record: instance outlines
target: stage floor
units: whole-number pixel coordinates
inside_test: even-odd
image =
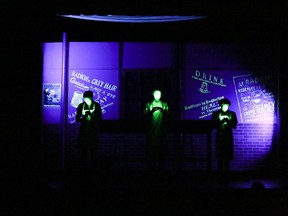
[[[5,199],[11,201],[10,208],[15,215],[21,215],[35,213],[39,215],[113,215],[117,216],[138,215],[176,216],[183,215],[221,215],[242,216],[259,214],[264,215],[288,215],[288,180],[287,175],[250,172],[232,172],[228,175],[222,177],[216,172],[195,172],[191,171],[179,172],[168,171],[164,172],[132,171],[75,171],[68,172],[49,173],[45,176],[32,178],[25,183],[15,179],[13,190]]]
[[[66,186],[75,184],[81,187],[87,187],[91,189],[95,187],[108,188],[136,188],[147,187],[153,185],[157,185],[158,188],[165,187],[176,190],[179,189],[191,188],[196,189],[252,189],[256,187],[263,187],[263,189],[288,189],[288,179],[285,173],[251,172],[247,172],[231,171],[230,173],[221,175],[217,172],[199,171],[75,171],[71,172],[64,172],[51,175],[50,184],[50,188],[57,187],[57,183]]]

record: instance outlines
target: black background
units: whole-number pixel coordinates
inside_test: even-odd
[[[288,4],[284,2],[270,1],[208,1],[180,0],[176,1],[142,0],[32,0],[26,1],[4,0],[1,4],[0,34],[1,38],[0,44],[1,60],[0,68],[1,96],[1,170],[1,181],[5,176],[3,184],[5,190],[1,191],[5,201],[4,207],[8,209],[10,214],[23,212],[25,209],[31,211],[41,210],[40,215],[44,213],[41,208],[41,202],[47,202],[48,197],[42,196],[49,187],[50,173],[45,170],[40,149],[41,137],[42,59],[42,42],[61,41],[63,32],[67,32],[71,41],[86,41],[162,41],[228,43],[264,43],[275,44],[280,50],[279,65],[280,79],[279,91],[280,95],[279,105],[281,122],[280,143],[281,152],[278,157],[285,162],[283,166],[287,170],[287,156],[288,150],[286,133],[288,125],[286,112],[288,87],[286,79],[287,69],[287,29],[288,25],[287,18]],[[200,15],[207,16],[207,19],[173,23],[133,24],[78,21],[59,17],[57,14],[138,15]],[[64,203],[60,200],[51,195],[51,200],[57,206]],[[55,211],[48,206],[44,211]],[[104,197],[104,201],[111,198],[109,194]],[[67,213],[68,209],[63,208],[63,212]],[[197,197],[190,204],[199,199],[199,195]],[[227,201],[232,197],[228,196]],[[196,191],[192,191],[189,196]]]

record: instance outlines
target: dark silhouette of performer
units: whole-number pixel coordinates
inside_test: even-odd
[[[165,102],[161,101],[161,91],[157,89],[153,91],[153,101],[146,103],[144,112],[146,119],[146,129],[147,137],[146,135],[147,147],[147,152],[148,168],[154,170],[164,170],[164,163],[166,158],[167,152],[167,126],[168,104]]]
[[[80,151],[81,162],[84,169],[89,168],[87,169],[95,168],[97,155],[97,151],[99,146],[99,138],[100,126],[102,119],[102,113],[100,104],[93,100],[93,91],[86,91],[83,95],[84,102],[80,103],[77,108],[76,118],[76,122],[81,124],[80,125],[78,140],[78,143]]]
[[[218,102],[221,107],[221,109],[212,113],[212,124],[214,129],[215,127],[216,131],[216,155],[218,162],[218,169],[222,174],[222,172],[226,173],[229,171],[230,167],[230,161],[234,160],[234,144],[233,129],[236,129],[236,127],[238,123],[237,117],[235,112],[229,110],[231,103],[228,99],[225,98],[218,101]]]

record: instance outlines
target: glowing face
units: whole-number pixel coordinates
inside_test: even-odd
[[[154,99],[157,101],[159,101],[161,97],[161,91],[157,90],[153,92]]]
[[[87,97],[86,97],[84,98],[83,98],[86,104],[89,106],[92,104],[92,99]]]
[[[229,108],[229,104],[222,104],[221,108],[223,112],[226,112]]]

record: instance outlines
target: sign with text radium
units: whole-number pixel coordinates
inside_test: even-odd
[[[270,75],[264,75],[254,74],[248,71],[232,70],[217,70],[191,69],[186,71],[185,75],[182,79],[183,90],[182,115],[183,120],[210,120],[212,113],[220,108],[218,101],[223,98],[228,98],[231,102],[230,110],[235,111],[238,117],[238,121],[244,123],[260,123],[258,122],[273,123],[276,121],[276,109],[275,105],[276,97],[275,92],[276,86],[276,82]]]
[[[69,71],[69,83],[68,106],[68,119],[69,123],[75,123],[76,108],[82,101],[84,91],[91,90],[94,94],[94,100],[100,103],[102,110],[103,118],[108,119],[115,119],[119,118],[118,100],[119,96],[118,79],[118,70],[75,70],[77,69]]]

